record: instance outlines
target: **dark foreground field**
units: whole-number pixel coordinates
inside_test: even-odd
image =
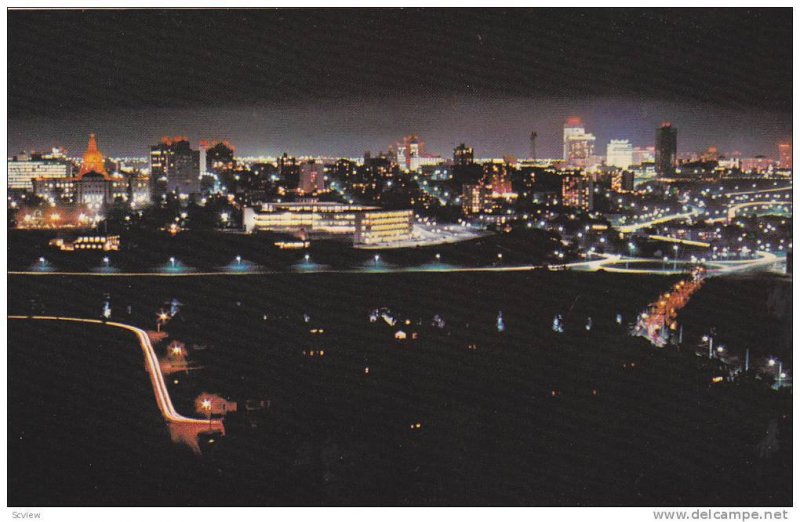
[[[760,382],[710,385],[716,371],[688,350],[654,349],[642,339],[629,337],[613,318],[620,312],[626,323],[673,281],[669,278],[540,271],[484,274],[316,274],[192,279],[156,278],[9,277],[9,308],[12,313],[38,312],[97,317],[106,294],[111,297],[114,319],[153,328],[156,312],[168,298],[183,302],[180,313],[165,326],[171,337],[187,343],[191,358],[205,369],[175,375],[170,387],[179,411],[191,413],[191,401],[202,391],[218,393],[242,404],[248,399],[271,401],[267,411],[229,415],[227,437],[205,445],[200,459],[170,443],[157,415],[134,339],[48,325],[9,323],[9,372],[26,376],[9,383],[27,390],[9,413],[10,449],[23,455],[10,461],[10,504],[277,505],[787,505],[791,503],[791,395],[773,392]],[[134,354],[114,361],[137,378],[121,379],[106,362],[76,386],[123,397],[137,387],[137,397],[111,406],[115,414],[80,403],[80,416],[96,423],[89,446],[71,416],[61,431],[49,412],[28,401],[31,390],[82,372],[54,372],[49,360],[74,360],[63,352],[79,355],[86,364],[108,352]],[[119,455],[120,464],[93,474],[74,472],[95,454]],[[367,319],[371,309],[388,306],[400,321],[394,327]],[[41,489],[29,461],[54,484],[64,483],[74,494],[68,502],[59,488]],[[10,447],[20,425],[38,433],[35,446]],[[549,328],[556,312],[567,317],[567,332],[558,335]],[[497,332],[497,312],[502,311],[505,331]],[[437,313],[445,320],[442,329],[430,324]],[[399,329],[408,335],[405,341],[394,340]],[[157,449],[137,455],[138,445]]]

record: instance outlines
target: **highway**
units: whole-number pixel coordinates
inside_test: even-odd
[[[692,218],[701,214],[698,210],[692,210],[692,211],[685,213],[667,215],[651,220],[635,224],[620,226],[618,228],[619,232],[624,233],[631,233],[644,228],[650,227],[650,226],[675,220],[680,219]]]
[[[154,392],[157,405],[170,430],[173,441],[187,444],[194,452],[199,454],[200,450],[197,436],[204,433],[218,433],[224,436],[225,430],[222,420],[218,419],[199,419],[186,417],[178,413],[173,406],[159,363],[158,358],[146,331],[142,329],[131,325],[110,321],[106,322],[94,319],[51,316],[35,316],[9,315],[8,320],[15,320],[63,321],[77,323],[97,325],[119,328],[134,333],[137,337],[145,358],[146,366]]]

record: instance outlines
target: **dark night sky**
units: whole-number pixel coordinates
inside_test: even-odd
[[[8,49],[9,152],[63,145],[76,152],[83,149],[87,133],[95,130],[105,153],[144,155],[147,145],[166,134],[186,134],[195,142],[200,138],[229,138],[243,154],[288,152],[357,155],[368,149],[379,150],[412,131],[421,135],[431,151],[448,155],[453,145],[463,140],[476,147],[476,155],[527,154],[527,134],[537,129],[539,156],[559,155],[561,126],[566,115],[581,115],[598,138],[597,151],[603,154],[609,138],[630,138],[635,145],[652,145],[655,126],[666,118],[679,128],[679,150],[688,151],[716,145],[721,149],[774,155],[777,141],[792,134],[792,14],[790,9],[667,10],[561,9],[510,10],[400,9],[324,10],[296,9],[292,10],[228,11],[10,11]]]

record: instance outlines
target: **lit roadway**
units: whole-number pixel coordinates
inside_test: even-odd
[[[623,233],[631,233],[644,228],[650,227],[650,226],[675,220],[689,218],[697,216],[702,213],[696,210],[693,210],[685,213],[673,214],[664,216],[643,222],[629,225],[619,226],[618,230]]]
[[[293,271],[263,270],[255,269],[236,271],[219,271],[207,272],[195,271],[173,272],[71,272],[49,271],[9,271],[7,275],[20,276],[71,276],[94,277],[215,277],[290,274],[367,274],[412,273],[475,272],[501,272],[524,271],[547,268],[552,271],[569,270],[587,271],[591,272],[601,270],[634,274],[667,274],[682,273],[682,269],[655,268],[639,269],[624,267],[620,265],[644,263],[656,264],[662,261],[658,259],[633,257],[627,257],[617,254],[607,254],[593,253],[594,259],[547,265],[499,265],[478,267],[462,267],[449,265],[444,262],[412,267],[377,266],[352,269],[308,269]],[[720,274],[766,267],[782,259],[772,253],[759,251],[754,259],[735,261],[715,261],[707,263],[718,268],[709,268],[708,272]],[[678,259],[677,264],[681,266],[690,262]],[[675,260],[671,259],[666,264],[675,264]]]
[[[202,419],[190,418],[183,416],[176,411],[173,405],[154,349],[146,331],[137,327],[121,323],[91,319],[51,316],[34,316],[8,315],[9,320],[41,320],[64,321],[76,323],[108,326],[122,329],[134,333],[137,337],[146,361],[146,368],[149,374],[155,395],[156,402],[161,413],[169,428],[173,441],[185,443],[193,449],[196,453],[200,452],[197,436],[203,433],[219,433],[224,435],[225,431],[223,423],[220,419]]]

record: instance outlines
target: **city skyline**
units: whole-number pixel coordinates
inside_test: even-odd
[[[528,156],[530,131],[537,131],[537,156],[552,158],[561,157],[563,124],[568,117],[580,116],[588,131],[597,136],[598,154],[613,139],[628,139],[634,147],[655,146],[655,129],[667,119],[680,131],[678,154],[703,151],[712,146],[724,152],[738,151],[745,156],[777,157],[778,143],[791,139],[791,115],[785,121],[774,114],[755,110],[745,113],[722,109],[707,109],[700,115],[696,109],[658,102],[611,100],[588,101],[581,103],[552,99],[540,101],[517,99],[513,100],[435,100],[415,106],[374,101],[330,108],[310,121],[302,116],[308,109],[297,107],[257,107],[233,109],[216,108],[205,111],[155,109],[146,115],[128,110],[116,113],[76,114],[59,119],[33,119],[12,122],[9,132],[9,156],[24,151],[48,151],[51,147],[60,146],[72,152],[81,152],[87,133],[97,133],[110,156],[145,157],[150,145],[165,135],[184,134],[194,143],[202,140],[230,140],[240,156],[278,156],[284,152],[299,156],[359,157],[366,151],[384,151],[404,135],[417,134],[423,138],[430,153],[449,157],[454,147],[463,142],[473,147],[477,157]],[[478,110],[495,116],[478,127],[465,129],[463,124],[482,117]],[[397,117],[394,122],[385,122],[388,106]]]

